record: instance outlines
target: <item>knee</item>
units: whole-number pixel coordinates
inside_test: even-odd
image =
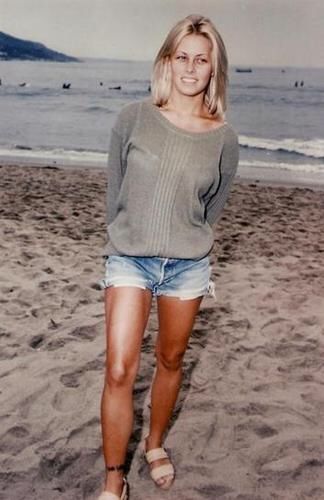
[[[157,350],[156,354],[158,365],[169,371],[177,371],[182,368],[183,359],[184,355],[184,352],[177,352],[167,353]]]
[[[124,364],[111,363],[106,370],[106,376],[105,383],[111,390],[112,388],[131,387],[132,386],[135,378],[134,371],[129,367]]]

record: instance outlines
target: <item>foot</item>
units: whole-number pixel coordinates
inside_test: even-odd
[[[108,480],[106,482],[103,493],[111,493],[115,495],[119,498],[121,498],[122,493],[124,485],[124,482],[122,477],[118,478],[116,478]]]
[[[149,436],[144,441],[144,451],[145,457],[150,467],[150,473],[152,478],[156,485],[163,489],[168,489],[173,482],[175,475],[174,468],[164,448],[154,445],[150,444]]]
[[[125,476],[123,476],[122,472],[116,471],[111,471],[106,477],[106,481],[104,490],[99,497],[98,500],[127,500],[128,496],[128,484]]]
[[[104,490],[99,497],[98,500],[128,500],[128,484],[126,478],[124,478],[123,486],[120,494],[113,493],[112,491],[108,490]]]

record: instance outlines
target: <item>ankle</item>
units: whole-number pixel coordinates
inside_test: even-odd
[[[145,441],[146,449],[149,450],[157,448],[160,448],[162,445],[162,437],[160,436],[148,435],[145,439]]]
[[[123,471],[107,471],[106,476],[105,486],[105,490],[109,491],[118,495],[120,495],[121,492],[123,487],[124,479],[124,475]]]

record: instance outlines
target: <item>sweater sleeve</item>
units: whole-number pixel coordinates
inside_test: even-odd
[[[225,204],[228,198],[231,186],[238,167],[239,153],[239,147],[238,138],[234,130],[230,128],[228,130],[224,140],[224,144],[219,163],[219,178],[212,186],[205,199],[205,213],[207,222],[211,225],[215,224],[221,216]]]
[[[107,221],[108,225],[113,221],[117,214],[117,201],[126,167],[127,162],[126,157],[127,149],[125,145],[135,125],[140,105],[138,102],[133,102],[124,106],[119,113],[111,130],[110,140],[108,154],[108,174],[107,197]]]
[[[123,149],[122,142],[122,138],[118,132],[113,128],[111,131],[108,160],[108,172],[107,195],[107,220],[108,226],[113,221],[117,213],[117,200],[122,182],[123,177],[122,154]]]

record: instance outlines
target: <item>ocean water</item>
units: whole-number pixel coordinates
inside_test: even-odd
[[[149,96],[149,85],[152,64],[148,62],[105,60],[87,60],[81,63],[65,63],[14,61],[0,61],[0,159],[46,164],[85,165],[102,167],[106,164],[110,129],[118,111],[125,103]],[[300,172],[312,174],[313,178],[324,176],[324,69],[304,68],[252,67],[252,72],[246,73],[236,72],[232,66],[229,73],[229,82],[227,119],[238,133],[240,145],[240,169],[251,167],[259,169],[271,168],[278,171],[289,170],[294,174]],[[63,82],[72,84],[67,91],[62,88]]]

